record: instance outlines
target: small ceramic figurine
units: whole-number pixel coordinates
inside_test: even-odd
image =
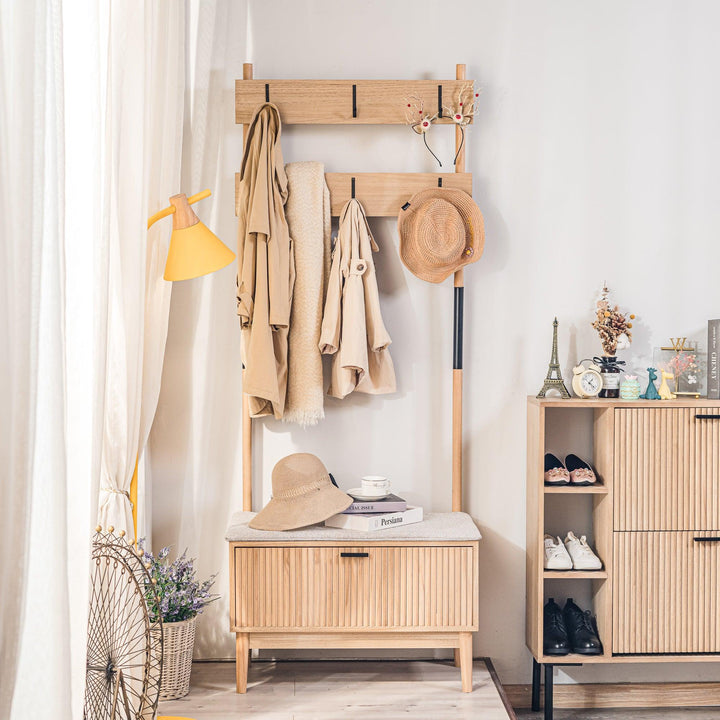
[[[657,369],[649,366],[647,369],[649,376],[647,389],[640,397],[641,399],[654,400],[661,399],[654,382],[657,378]]]
[[[661,384],[658,390],[659,397],[664,400],[668,400],[675,399],[676,397],[675,393],[671,392],[668,384],[668,380],[674,379],[674,374],[661,369],[661,375],[662,379]]]
[[[625,379],[620,383],[620,398],[624,400],[637,400],[640,396],[640,390],[641,390],[639,381],[636,375],[625,375]]]

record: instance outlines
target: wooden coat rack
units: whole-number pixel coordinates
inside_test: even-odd
[[[388,125],[407,124],[404,99],[409,95],[417,97],[429,108],[437,106],[440,113],[436,123],[452,124],[452,119],[442,115],[443,104],[455,98],[467,85],[465,64],[456,65],[456,80],[253,80],[253,65],[247,62],[243,67],[243,79],[236,81],[235,106],[236,124],[242,124],[244,142],[255,110],[262,102],[273,102],[278,108],[283,124],[335,124],[358,125],[371,124]],[[432,186],[460,189],[472,196],[472,174],[465,172],[465,148],[460,127],[456,126],[455,149],[457,154],[455,173],[326,173],[326,181],[330,191],[332,216],[338,216],[345,203],[354,196],[359,200],[369,217],[397,216],[403,204],[417,192]],[[452,511],[462,511],[462,386],[464,279],[463,268],[454,273],[454,314],[452,415]],[[252,420],[250,416],[248,396],[243,393],[243,426],[242,431],[243,471],[243,510],[252,511]],[[239,172],[236,176],[236,194],[240,178]]]
[[[236,688],[241,693],[247,690],[249,650],[300,648],[452,648],[460,671],[463,692],[472,692],[472,634],[478,630],[479,580],[478,556],[480,535],[470,517],[462,512],[462,391],[463,269],[454,275],[453,405],[452,425],[452,513],[428,513],[425,522],[373,538],[350,531],[313,540],[304,529],[273,535],[248,528],[244,512],[228,530],[230,557],[230,628],[236,635]],[[473,85],[465,79],[465,65],[457,65],[456,81],[329,81],[253,80],[252,64],[243,65],[243,79],[236,82],[236,122],[243,125],[245,141],[255,108],[268,100],[277,106],[283,123],[344,124],[405,124],[406,97],[412,93],[427,107],[439,107]],[[333,217],[353,196],[360,201],[368,216],[397,216],[405,202],[417,192],[435,185],[472,192],[472,176],[464,172],[465,154],[461,128],[456,126],[456,173],[327,173]],[[252,511],[252,426],[248,397],[243,393],[243,511]],[[440,116],[436,122],[451,123],[452,119]]]

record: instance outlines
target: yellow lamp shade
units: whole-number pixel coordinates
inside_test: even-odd
[[[170,281],[184,280],[201,276],[216,271],[230,264],[235,259],[235,254],[226,247],[203,223],[199,222],[189,227],[173,230],[171,237],[169,250],[164,273],[164,279]]]
[[[170,281],[184,280],[201,276],[223,268],[233,261],[236,255],[221,242],[199,219],[190,207],[186,196],[182,194],[171,197],[170,201],[176,210],[173,216],[173,229],[163,279]]]

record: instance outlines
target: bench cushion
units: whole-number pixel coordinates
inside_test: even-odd
[[[473,541],[481,539],[481,535],[470,516],[463,512],[427,513],[422,522],[398,526],[370,532],[326,527],[320,524],[289,531],[270,531],[256,530],[247,526],[256,513],[239,511],[233,514],[225,538],[229,542],[277,542],[354,541]]]

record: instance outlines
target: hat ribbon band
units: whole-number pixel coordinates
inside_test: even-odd
[[[273,495],[273,499],[281,500],[294,498],[306,494],[311,491],[316,490],[330,483],[329,475],[325,475],[320,478],[311,482]]]

